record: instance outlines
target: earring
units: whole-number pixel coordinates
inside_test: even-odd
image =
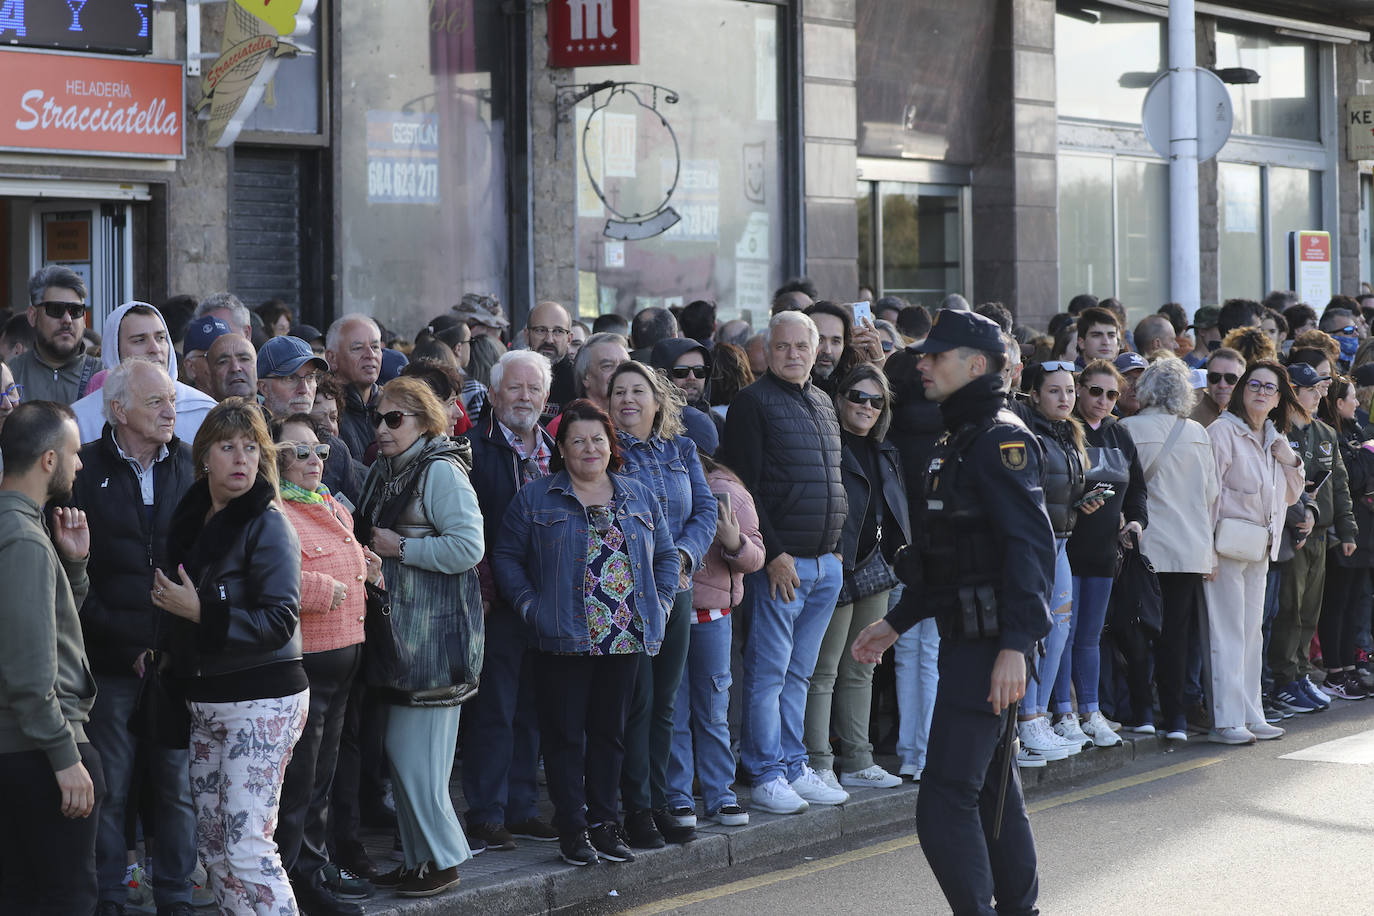
[[[209,469],[207,465],[203,465],[202,468],[202,473],[204,473],[208,474]]]

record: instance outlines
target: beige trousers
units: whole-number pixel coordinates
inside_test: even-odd
[[[1205,656],[1210,668],[1213,720],[1215,728],[1238,727],[1265,722],[1261,702],[1262,624],[1268,561],[1245,562],[1220,557],[1216,579],[1205,583],[1207,652]]]

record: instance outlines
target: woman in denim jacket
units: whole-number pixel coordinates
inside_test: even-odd
[[[625,725],[642,656],[657,655],[663,640],[665,618],[677,591],[679,559],[662,510],[648,487],[617,472],[622,464],[614,429],[607,414],[587,400],[577,400],[564,409],[557,439],[566,469],[523,486],[511,503],[490,558],[498,589],[525,622],[540,660],[533,666],[543,754],[563,860],[578,866],[597,862],[598,853],[613,861],[633,860],[618,821],[617,793],[624,754]]]
[[[668,807],[671,792],[667,772],[672,747],[676,699],[687,661],[693,603],[691,580],[715,538],[718,510],[702,469],[695,444],[686,436],[681,417],[685,396],[662,374],[639,362],[629,361],[617,366],[608,383],[608,400],[625,464],[624,473],[647,486],[662,509],[681,563],[675,599],[666,624],[661,651],[653,658],[643,657],[627,726],[622,795],[629,845],[640,848],[663,847],[665,837],[683,843],[692,836],[696,821],[694,808],[683,805]]]

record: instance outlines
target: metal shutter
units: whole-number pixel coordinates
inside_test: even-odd
[[[237,147],[233,157],[233,188],[230,212],[231,282],[233,291],[250,309],[271,298],[280,298],[294,309],[299,309],[302,288],[301,171],[299,156],[293,151],[254,150]]]

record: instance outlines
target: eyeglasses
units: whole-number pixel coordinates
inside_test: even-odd
[[[883,395],[877,394],[871,394],[855,389],[850,389],[844,394],[848,401],[857,405],[869,404],[874,409],[880,411],[884,409],[886,403],[886,399]]]
[[[1239,376],[1234,373],[1227,373],[1208,371],[1206,376],[1209,384],[1214,385],[1219,383],[1224,379],[1226,384],[1234,386],[1238,382]]]
[[[406,412],[395,410],[382,414],[374,410],[370,412],[370,418],[373,429],[384,423],[392,430],[398,429],[404,421],[404,417],[418,415],[413,412]]]
[[[86,304],[71,302],[52,302],[46,301],[38,304],[44,311],[48,318],[55,320],[61,319],[65,315],[69,315],[73,320],[84,318],[87,308]]]
[[[1088,386],[1086,390],[1089,396],[1096,398],[1104,395],[1111,401],[1115,401],[1119,398],[1121,391],[1114,389],[1106,389],[1101,386],[1094,385]]]
[[[1046,373],[1058,371],[1065,371],[1070,373],[1074,373],[1078,370],[1074,363],[1066,361],[1050,361],[1040,363],[1040,368]]]
[[[24,386],[16,383],[11,385],[0,393],[0,400],[8,400],[16,402],[21,401],[24,390]]]
[[[290,454],[294,454],[296,461],[306,461],[312,453],[322,461],[328,460],[331,449],[330,444],[322,443],[312,445],[301,443],[283,443],[282,447]]]
[[[551,336],[556,337],[567,337],[570,333],[570,329],[561,327],[530,326],[526,329],[529,333],[543,337]]]
[[[1268,383],[1262,382],[1256,379],[1251,379],[1247,384],[1247,388],[1252,392],[1269,396],[1274,395],[1278,390],[1278,386],[1274,383]]]
[[[671,371],[673,378],[681,380],[693,376],[698,379],[705,379],[709,372],[704,364],[699,366],[684,367],[673,367]]]
[[[288,382],[294,385],[302,382],[306,382],[317,386],[324,374],[318,371],[313,371],[303,375],[277,376],[277,380]]]

